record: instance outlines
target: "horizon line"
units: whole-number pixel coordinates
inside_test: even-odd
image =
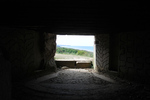
[[[56,45],[68,46],[92,46],[90,45],[68,45],[58,44]],[[94,46],[93,44],[92,48]]]

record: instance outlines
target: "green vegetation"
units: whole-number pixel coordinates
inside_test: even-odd
[[[80,50],[68,48],[61,47],[57,47],[56,52],[57,53],[61,54],[65,54],[78,55],[90,57],[93,57],[93,52],[86,51],[84,50]]]

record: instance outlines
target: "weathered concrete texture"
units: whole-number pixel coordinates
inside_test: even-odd
[[[2,49],[3,47],[4,51],[5,52],[3,52],[7,60],[11,63],[12,68],[12,76],[13,80],[18,80],[22,79],[27,76],[30,76],[33,72],[35,70],[39,68],[40,64],[41,56],[38,44],[38,33],[34,31],[22,29],[13,29],[9,28],[9,29],[2,28],[0,32],[0,44]]]
[[[56,64],[54,58],[56,50],[56,34],[46,33],[45,34],[45,44],[44,59],[44,63],[45,69],[50,69],[55,70],[56,68]]]
[[[149,71],[150,69],[149,65],[150,65],[150,48],[150,37],[149,32],[130,32],[126,33],[121,33],[120,36],[119,53],[119,74],[120,76],[128,79],[137,80],[144,83],[148,82],[147,79],[149,79],[150,75]]]
[[[98,34],[100,35],[95,35],[95,39],[96,43],[95,46],[96,44],[96,70],[99,71],[108,71],[109,65],[109,34]]]

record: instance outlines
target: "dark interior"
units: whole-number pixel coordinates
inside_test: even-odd
[[[148,85],[149,84],[150,68],[150,18],[149,3],[142,1],[116,1],[84,0],[77,1],[57,0],[46,0],[16,1],[2,0],[0,3],[0,54],[1,58],[0,65],[2,75],[0,75],[3,81],[1,87],[2,95],[7,97],[11,97],[11,89],[14,83],[28,78],[35,75],[36,70],[43,70],[39,75],[40,76],[56,71],[56,65],[54,59],[56,48],[56,35],[59,34],[87,35],[91,35],[91,34],[95,36],[95,44],[97,49],[96,54],[96,66],[95,70],[99,72],[109,73],[113,70],[116,74],[117,77],[131,81]]]

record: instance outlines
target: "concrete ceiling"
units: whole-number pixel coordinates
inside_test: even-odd
[[[44,1],[40,0],[34,0],[31,2],[22,2],[24,1],[16,2],[1,2],[1,14],[2,16],[0,25],[6,27],[28,28],[35,29],[52,32],[93,32],[97,33],[103,31],[126,31],[143,30],[147,30],[149,29],[150,15],[148,7],[148,3],[134,1],[124,2],[107,2],[97,0],[97,1],[90,0],[78,1],[80,2],[70,0],[70,2],[65,0],[48,0]]]

